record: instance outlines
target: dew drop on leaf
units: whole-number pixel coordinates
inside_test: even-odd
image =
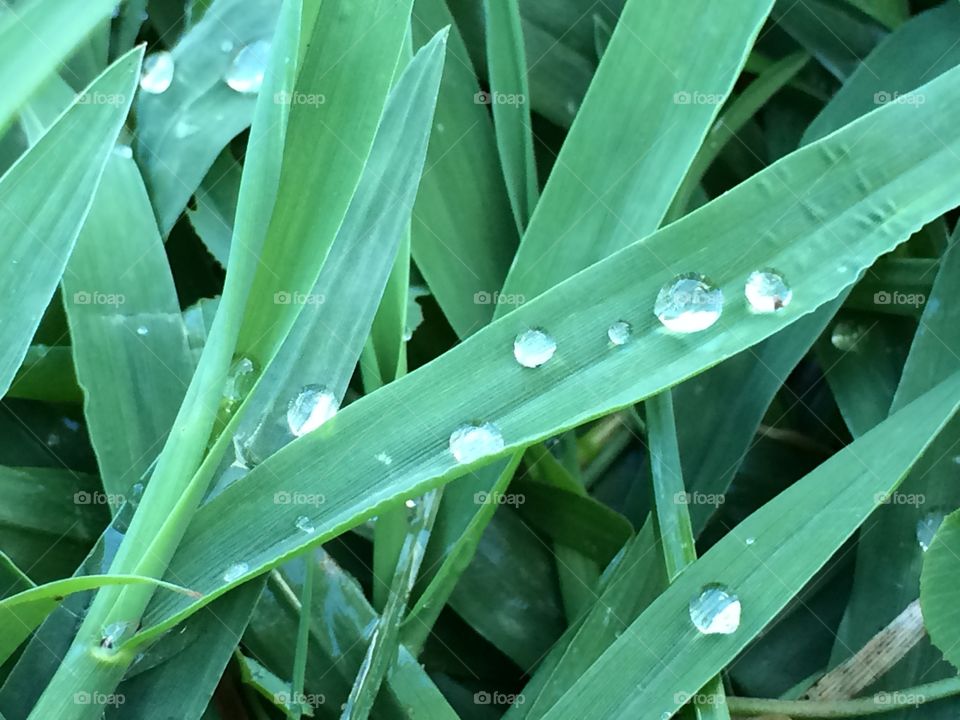
[[[168,51],[160,51],[151,54],[144,59],[140,82],[140,89],[150,94],[163,94],[171,85],[174,77],[175,67],[173,56]]]
[[[741,613],[741,605],[737,596],[721,585],[713,584],[704,587],[699,594],[692,599],[689,606],[690,619],[701,634],[731,634],[739,628]]]
[[[934,511],[924,516],[918,521],[916,529],[916,534],[918,542],[923,552],[926,552],[930,547],[936,533],[944,519],[944,514],[938,511]]]
[[[491,423],[467,424],[456,429],[451,435],[449,441],[449,448],[457,462],[463,464],[470,463],[485,456],[498,453],[504,448],[503,438],[498,428]]]
[[[243,562],[237,562],[227,568],[223,575],[223,580],[226,582],[232,582],[238,579],[244,575],[249,571],[249,567],[247,563]]]
[[[315,527],[308,516],[299,516],[295,524],[298,530],[307,534],[313,534],[315,531]]]
[[[679,275],[662,287],[656,299],[654,310],[654,314],[667,329],[679,333],[692,333],[704,330],[713,325],[720,317],[723,305],[723,295],[721,290],[715,286],[704,276],[698,273],[687,273]]]
[[[774,270],[767,269],[752,272],[747,279],[744,290],[746,298],[752,310],[757,313],[771,313],[776,312],[786,307],[792,299],[792,290],[782,274]]]
[[[335,416],[339,408],[339,404],[334,394],[324,387],[317,385],[308,385],[288,404],[287,417],[288,428],[294,436],[299,437],[316,429]]]
[[[631,335],[632,329],[629,323],[622,321],[617,321],[610,326],[607,333],[610,341],[613,345],[621,346],[627,343]]]
[[[524,367],[531,368],[539,367],[552,358],[557,348],[556,341],[543,330],[534,328],[525,331],[517,336],[514,343],[514,356],[517,362]]]
[[[271,43],[267,40],[259,40],[241,48],[233,60],[224,78],[227,85],[237,92],[245,94],[253,94],[259,92],[263,82],[265,72],[270,55]]]

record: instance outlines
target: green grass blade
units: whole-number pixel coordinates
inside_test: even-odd
[[[766,626],[880,503],[883,494],[892,492],[958,407],[960,373],[955,375],[846,448],[742,522],[676,579],[670,588],[657,599],[544,717],[554,720],[585,717],[616,718],[644,712],[657,717],[674,712]],[[689,602],[709,583],[721,583],[738,595],[743,608],[738,630],[728,635],[700,635],[687,615]],[[750,551],[744,548],[751,537]]]
[[[0,225],[6,234],[0,245],[0,264],[5,270],[0,298],[7,311],[0,325],[0,387],[5,393],[23,360],[43,312],[53,295],[88,211],[105,165],[126,115],[139,68],[141,51],[137,50],[124,56],[91,85],[81,97],[122,97],[122,102],[100,104],[76,101],[39,141],[0,180]],[[37,252],[39,242],[45,252]]]
[[[505,454],[660,391],[772,335],[835,297],[880,255],[960,201],[960,189],[945,182],[927,183],[952,165],[953,145],[960,145],[960,134],[946,109],[960,96],[960,71],[953,71],[924,86],[925,105],[894,104],[883,108],[823,140],[800,150],[698,211],[585,270],[476,334],[440,359],[348,407],[320,431],[294,442],[202,508],[170,571],[211,592],[221,593],[227,586],[208,570],[222,560],[218,549],[229,539],[232,551],[249,563],[251,576],[310,544],[293,531],[298,508],[271,505],[273,492],[294,487],[308,492],[310,468],[320,461],[345,471],[325,478],[326,504],[307,513],[318,529],[312,543],[343,531],[384,509],[471,469],[457,464],[448,449],[449,434],[465,420],[463,407],[470,407],[469,417],[492,418],[503,432]],[[686,271],[706,235],[725,250],[723,267],[702,260],[696,265],[728,293],[722,321],[702,339],[668,336],[650,311],[658,290],[678,272]],[[786,312],[758,316],[749,311],[740,293],[747,275],[758,267],[777,267],[793,282],[794,298]],[[547,326],[562,349],[551,366],[531,374],[507,352],[517,333],[530,326]],[[246,524],[233,518],[241,506],[258,507],[258,519],[271,515],[272,536],[239,537],[235,528]],[[612,351],[604,335],[609,322],[626,318],[634,325],[633,341]],[[881,136],[906,124],[916,129],[892,149]],[[379,452],[392,456],[394,472],[387,483],[379,482]],[[817,263],[828,252],[846,272],[826,271]],[[594,393],[569,392],[568,378],[596,389]],[[398,430],[385,438],[375,428],[392,421]],[[412,407],[429,425],[407,423]],[[648,298],[644,312],[637,310],[637,297]],[[465,375],[460,368],[467,357],[473,370]],[[169,613],[158,604],[153,619]],[[352,437],[349,449],[335,438]],[[865,184],[848,180],[860,176],[871,180]]]
[[[70,0],[32,0],[12,8],[5,3],[6,14],[0,19],[0,46],[4,47],[5,59],[0,75],[0,85],[5,89],[0,100],[0,131],[6,131],[15,115],[35,91],[105,18],[109,18],[111,12],[116,6],[116,0],[91,0],[78,5]],[[124,96],[129,99],[132,95],[132,91]]]
[[[258,96],[234,91],[223,81],[235,55],[244,45],[271,36],[281,4],[280,0],[218,0],[202,20],[189,30],[171,50],[175,68],[174,79],[169,88],[161,94],[140,93],[136,104],[137,132],[135,151],[153,202],[161,234],[166,237],[206,173],[227,144],[251,124]]]
[[[701,0],[680,5],[668,0],[648,2],[633,0],[627,4],[575,122],[557,160],[504,287],[504,294],[521,295],[529,300],[561,280],[654,231],[661,222],[725,96],[729,92],[772,3],[768,0],[756,0],[723,7]],[[624,105],[626,97],[637,99]]]
[[[490,91],[485,97],[492,107],[499,154],[516,222],[521,235],[532,214],[539,194],[530,112],[530,95],[527,80],[527,62],[524,47],[519,4],[518,0],[484,0]]]

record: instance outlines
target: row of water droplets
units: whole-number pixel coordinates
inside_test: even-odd
[[[244,94],[254,94],[260,91],[270,54],[271,44],[269,40],[257,40],[241,48],[235,55],[223,78],[225,83],[236,92]],[[173,83],[176,67],[173,55],[166,51],[158,51],[145,58],[140,81],[141,90],[150,94],[161,94],[167,91]],[[221,45],[221,51],[228,53],[233,51],[235,45],[227,39]]]

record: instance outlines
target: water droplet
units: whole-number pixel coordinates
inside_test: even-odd
[[[133,623],[128,621],[119,621],[108,624],[102,628],[101,635],[100,646],[107,649],[114,649],[124,641],[128,636],[132,635],[135,628]]]
[[[747,546],[753,545],[755,542],[755,538],[751,537],[747,537],[749,538],[746,538],[745,543]]]
[[[194,134],[199,130],[199,126],[182,119],[176,123],[174,130],[174,136],[178,139],[183,139]]]
[[[300,516],[296,521],[296,527],[301,531],[307,534],[313,534],[315,531],[315,527],[307,516]]]
[[[234,44],[231,40],[227,39],[221,42],[220,47],[221,51],[225,53],[231,52],[234,48]]]
[[[247,563],[243,562],[237,562],[228,567],[223,576],[223,580],[228,583],[235,581],[244,575],[249,571],[249,567]]]
[[[514,356],[519,364],[528,368],[535,368],[542,365],[552,358],[557,348],[556,341],[549,335],[542,330],[536,328],[527,330],[516,337],[514,344]]]
[[[678,276],[665,285],[658,294],[654,310],[655,315],[666,328],[674,332],[685,333],[699,332],[712,326],[720,317],[723,304],[723,295],[721,290],[713,285],[705,276],[697,273],[687,273]]]
[[[140,88],[145,92],[152,94],[160,94],[166,91],[173,82],[175,67],[173,56],[169,52],[160,51],[147,56],[144,60],[140,81]]]
[[[918,521],[916,529],[916,534],[918,542],[923,552],[927,551],[932,543],[936,533],[944,519],[944,514],[938,511],[934,511],[924,516]]]
[[[771,269],[753,271],[747,279],[744,290],[748,303],[753,311],[759,313],[772,313],[786,307],[792,299],[792,290],[781,273]]]
[[[145,326],[139,326],[136,331],[138,335],[143,336],[145,336],[149,334],[149,329]]]
[[[388,454],[384,452],[379,452],[375,459],[385,465],[389,465],[392,464],[392,458]]]
[[[294,436],[299,437],[316,429],[335,416],[339,408],[339,404],[334,394],[322,386],[316,385],[310,385],[303,388],[300,392],[288,405],[287,418],[288,427]]]
[[[229,87],[240,93],[249,94],[258,93],[261,87],[270,54],[271,44],[269,40],[258,40],[242,48],[235,57],[224,78]]]
[[[728,591],[724,586],[714,584],[705,586],[698,596],[692,599],[689,605],[689,612],[691,620],[699,632],[703,634],[730,634],[736,631],[740,624],[741,610],[741,604],[736,595]]]
[[[854,349],[865,334],[865,330],[862,326],[845,321],[841,321],[835,325],[831,335],[831,342],[835,348],[841,351],[846,352]]]
[[[417,508],[417,504],[416,500],[412,499],[407,499],[404,504],[406,508],[411,509],[415,509]]]
[[[629,340],[632,330],[630,324],[625,321],[617,321],[610,326],[607,331],[608,337],[611,343],[617,346],[622,346]]]
[[[251,359],[246,357],[239,357],[234,362],[229,372],[224,390],[224,399],[227,413],[232,413],[254,386],[257,376],[257,367]]]
[[[463,464],[470,463],[485,456],[498,453],[504,448],[503,438],[498,428],[491,423],[469,424],[461,426],[452,433],[449,440],[449,448],[457,462]]]
[[[114,154],[119,157],[123,159],[133,159],[133,150],[129,145],[119,144],[114,147]]]

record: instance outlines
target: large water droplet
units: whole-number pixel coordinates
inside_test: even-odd
[[[247,563],[243,562],[237,562],[227,568],[223,575],[223,580],[226,582],[232,582],[238,579],[244,575],[249,571],[249,567]]]
[[[316,429],[336,415],[339,405],[335,395],[324,387],[317,385],[310,385],[303,388],[300,392],[288,405],[287,418],[288,427],[294,436],[299,437]]]
[[[514,356],[519,364],[528,368],[535,368],[541,366],[553,357],[557,347],[556,341],[541,329],[530,329],[516,336],[514,344]]]
[[[857,345],[865,334],[866,330],[863,326],[845,321],[841,321],[835,325],[831,335],[831,342],[835,348],[844,352],[854,350]]]
[[[457,462],[463,464],[470,463],[485,456],[498,453],[504,448],[504,440],[498,428],[491,423],[487,422],[478,425],[474,424],[464,425],[456,429],[451,435],[449,441],[449,448]]]
[[[248,94],[257,93],[261,88],[270,54],[271,44],[269,40],[258,40],[242,48],[235,57],[224,78],[229,87],[240,93]]]
[[[759,313],[773,313],[787,306],[792,299],[792,290],[787,283],[783,275],[774,270],[767,269],[752,272],[747,279],[744,290],[748,303],[753,311]]]
[[[690,333],[702,331],[713,325],[721,315],[723,303],[723,295],[721,290],[713,285],[705,276],[697,273],[687,273],[678,276],[662,287],[656,299],[654,313],[663,325],[671,331],[682,333]]]
[[[918,542],[923,552],[926,552],[932,544],[934,537],[944,519],[944,514],[938,511],[934,511],[924,516],[918,521],[916,529],[916,534]]]
[[[611,343],[617,346],[622,346],[629,340],[632,330],[630,324],[625,321],[617,321],[608,328],[608,337]]]
[[[159,51],[148,56],[144,59],[140,82],[140,88],[145,92],[152,94],[160,94],[166,91],[172,83],[174,77],[175,65],[173,57],[169,52]]]
[[[691,620],[699,632],[703,634],[731,634],[739,628],[741,613],[741,604],[736,595],[728,591],[724,586],[714,584],[705,586],[698,596],[693,598],[689,605],[689,612]]]

